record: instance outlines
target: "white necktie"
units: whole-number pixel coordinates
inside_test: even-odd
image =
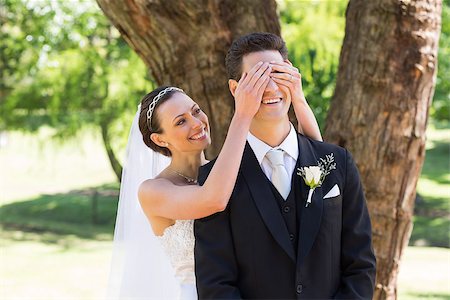
[[[285,167],[284,158],[284,151],[280,149],[278,150],[273,149],[267,152],[266,156],[270,163],[272,167],[272,173],[271,180],[273,184],[279,192],[284,199],[286,200],[290,192],[290,180]]]

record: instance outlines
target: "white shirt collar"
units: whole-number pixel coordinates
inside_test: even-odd
[[[299,153],[297,137],[297,134],[293,125],[290,122],[290,131],[288,135],[284,140],[279,146],[273,148],[262,141],[249,132],[248,135],[247,140],[253,151],[260,165],[261,165],[264,158],[269,150],[274,149],[281,149],[284,151],[296,161],[298,157]]]

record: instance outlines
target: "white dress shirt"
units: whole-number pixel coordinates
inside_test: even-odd
[[[289,124],[291,125],[290,131],[288,135],[282,143],[278,146],[273,148],[262,141],[249,132],[248,135],[247,140],[255,155],[260,165],[262,170],[270,181],[272,173],[272,168],[269,161],[266,156],[267,152],[273,149],[282,149],[284,152],[284,157],[285,167],[289,178],[291,178],[295,168],[296,163],[299,153],[297,135],[296,131],[293,125]],[[289,186],[292,184],[289,182]]]

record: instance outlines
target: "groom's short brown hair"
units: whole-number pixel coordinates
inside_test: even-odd
[[[247,54],[254,52],[269,50],[274,50],[279,51],[284,60],[288,58],[288,52],[284,40],[275,34],[263,32],[256,32],[258,33],[253,33],[240,37],[233,41],[227,53],[225,62],[228,75],[230,79],[240,80],[239,79],[242,73],[242,58]]]

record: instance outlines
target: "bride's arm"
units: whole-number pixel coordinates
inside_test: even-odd
[[[298,125],[298,131],[303,134],[315,140],[322,141],[322,137],[320,131],[317,121],[310,107],[307,102],[303,94],[302,97],[292,102],[295,114],[297,119]]]
[[[227,205],[235,184],[251,122],[259,108],[263,94],[269,80],[270,68],[268,63],[258,63],[247,75],[243,74],[235,93],[235,105],[236,109],[230,125],[226,139],[218,157],[208,177],[203,186],[176,186],[163,179],[148,180],[141,185],[138,194],[141,205],[147,216],[157,216],[172,219],[196,219],[208,216],[225,209]]]
[[[272,79],[281,86],[287,90],[291,95],[291,99],[298,124],[298,131],[303,134],[315,140],[322,141],[322,137],[320,131],[317,121],[312,111],[307,102],[302,89],[301,75],[298,70],[288,60],[283,63],[275,62],[271,62],[272,68],[275,72],[271,74]]]

